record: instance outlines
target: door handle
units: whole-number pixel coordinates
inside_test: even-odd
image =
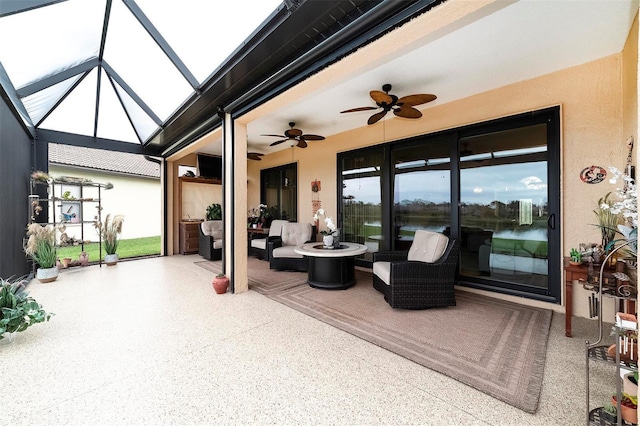
[[[548,218],[547,223],[549,229],[555,230],[556,226],[555,219],[555,214],[551,214]]]

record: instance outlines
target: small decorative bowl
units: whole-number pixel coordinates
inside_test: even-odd
[[[569,264],[573,266],[578,266],[582,264],[582,262],[573,261],[569,261]]]

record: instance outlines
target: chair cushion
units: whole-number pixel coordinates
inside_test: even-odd
[[[223,224],[222,220],[212,220],[210,221],[205,221],[201,223],[201,228],[204,235],[210,236],[217,240],[222,238],[223,232]]]
[[[283,246],[294,246],[301,245],[310,240],[312,233],[312,227],[310,223],[305,223],[287,222],[282,225],[282,232],[281,237]],[[295,256],[287,256],[290,257],[300,257],[297,255]]]
[[[272,254],[272,258],[303,258],[303,255],[294,252],[295,246],[291,245],[284,246],[278,247],[273,249]]]
[[[373,274],[377,276],[388,286],[390,282],[390,262],[382,261],[378,261],[373,263]]]
[[[417,230],[415,233],[413,242],[409,250],[407,260],[412,261],[420,261],[428,263],[433,263],[440,259],[446,250],[449,240],[449,238],[443,234],[435,232],[422,230]]]
[[[268,239],[266,238],[262,238],[258,239],[255,239],[251,240],[251,244],[250,244],[252,248],[257,248],[262,250],[266,250],[267,243]]]
[[[269,236],[280,236],[283,224],[287,223],[289,221],[283,220],[273,220],[271,223],[269,230]]]
[[[213,249],[219,249],[223,247],[224,246],[223,241],[222,239],[214,239],[213,245]]]

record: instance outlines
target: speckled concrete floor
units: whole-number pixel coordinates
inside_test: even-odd
[[[211,288],[212,273],[193,265],[199,255],[156,258],[119,263],[116,267],[94,266],[63,271],[57,281],[49,284],[31,283],[28,290],[48,310],[57,314],[49,323],[39,324],[15,336],[14,341],[0,340],[0,382],[3,394],[0,400],[0,425],[67,424],[75,425],[194,424],[314,424],[527,425],[584,425],[584,400],[585,378],[584,341],[595,336],[597,325],[591,320],[574,320],[574,339],[564,338],[564,316],[554,313],[541,399],[537,413],[532,416],[462,384],[291,309],[254,292],[216,295]],[[592,369],[593,399],[607,398],[612,372],[606,365]]]

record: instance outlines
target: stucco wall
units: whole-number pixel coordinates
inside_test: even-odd
[[[384,122],[329,137],[325,141],[312,143],[305,149],[294,148],[264,157],[262,162],[249,162],[249,205],[259,203],[259,170],[295,161],[299,163],[299,218],[311,218],[311,197],[310,182],[317,179],[323,183],[320,198],[324,208],[335,215],[336,159],[335,153],[380,143],[457,127],[556,105],[561,105],[562,135],[562,188],[565,248],[574,246],[588,238],[594,241],[599,241],[598,231],[591,225],[594,221],[592,210],[600,197],[614,188],[605,182],[598,185],[585,185],[579,178],[580,170],[593,164],[604,166],[612,165],[623,166],[626,158],[625,140],[629,135],[623,133],[622,72],[622,54],[617,54],[596,61],[436,107],[424,109],[424,118],[417,120],[388,119]]]
[[[557,105],[561,105],[562,199],[562,253],[566,255],[570,248],[581,242],[600,241],[599,230],[592,225],[595,221],[593,210],[599,198],[615,188],[608,181],[595,185],[584,184],[579,178],[580,170],[591,165],[624,167],[627,155],[626,139],[637,134],[637,102],[635,98],[636,88],[637,24],[625,51],[605,58],[457,101],[423,110],[424,117],[418,120],[389,119],[384,122],[329,137],[325,141],[312,143],[305,149],[287,150],[263,157],[261,162],[249,162],[249,206],[259,203],[259,170],[297,161],[299,173],[299,220],[312,218],[310,182],[317,179],[323,183],[320,197],[323,207],[332,215],[336,215],[336,153],[380,143],[457,127]],[[584,314],[578,306],[578,315]]]
[[[60,176],[70,176],[88,178],[95,182],[104,183],[111,182],[114,187],[110,190],[101,191],[102,216],[103,221],[107,214],[123,214],[125,219],[122,231],[122,239],[156,236],[161,235],[161,209],[162,209],[160,180],[156,179],[113,174],[76,168],[51,165],[49,172],[54,178]],[[97,235],[92,225],[84,225],[84,236],[85,240],[97,241]],[[80,238],[78,227],[69,226],[66,231],[69,236]],[[87,217],[86,213],[90,208],[85,210],[85,220],[93,220],[93,217]]]

